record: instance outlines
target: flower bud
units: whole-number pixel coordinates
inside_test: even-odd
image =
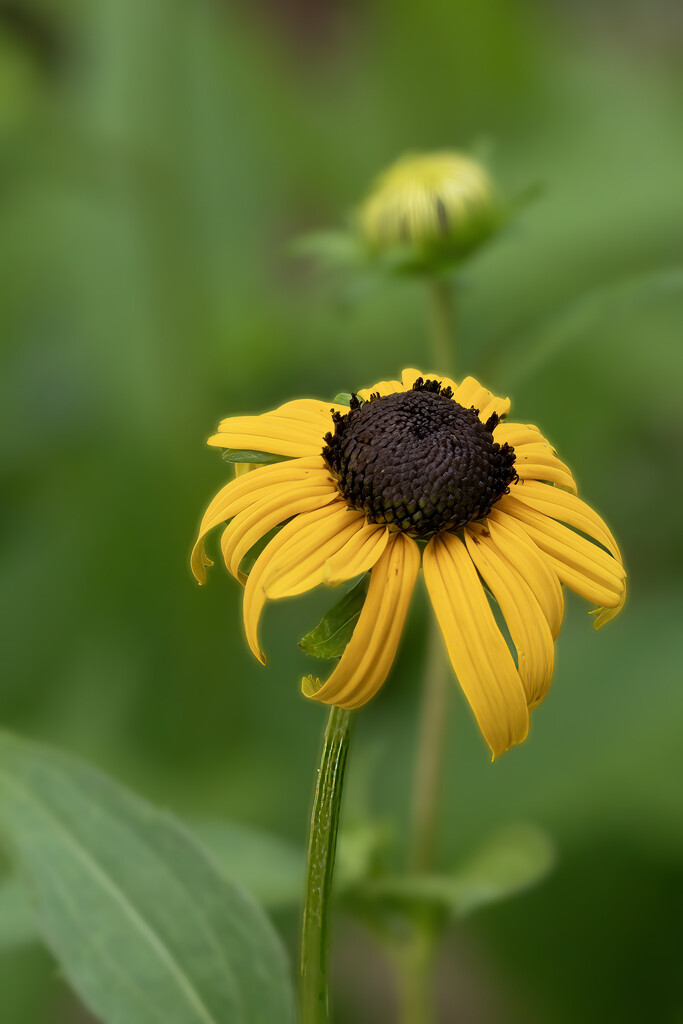
[[[492,180],[482,166],[472,159],[456,152],[444,152],[404,156],[380,176],[373,191],[359,209],[359,228],[370,250],[391,256],[402,269],[429,271],[448,264],[458,263],[493,234],[501,223],[502,213]]]

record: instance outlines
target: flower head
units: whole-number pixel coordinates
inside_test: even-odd
[[[217,494],[204,515],[192,557],[193,572],[201,584],[205,579],[204,536],[223,523],[222,552],[228,570],[245,584],[243,611],[247,640],[254,654],[265,663],[258,639],[258,621],[266,601],[302,593],[320,584],[334,585],[371,571],[368,594],[350,642],[328,680],[303,679],[304,693],[312,699],[353,709],[367,702],[384,682],[394,659],[420,567],[456,675],[494,756],[526,738],[529,711],[544,698],[553,672],[554,644],[563,615],[562,583],[598,606],[597,628],[619,611],[625,598],[625,574],[616,542],[602,519],[577,496],[573,476],[535,426],[503,421],[511,405],[468,377],[459,385],[445,377],[424,378],[417,370],[406,369],[401,380],[383,381],[352,396],[348,406],[300,399],[263,415],[224,419],[209,445],[270,453],[285,459],[235,478]],[[284,523],[259,556],[247,577],[239,569],[245,555],[265,534]],[[512,643],[512,650],[496,623],[486,590],[501,609]]]
[[[501,220],[501,211],[491,179],[482,166],[470,158],[453,151],[404,156],[382,174],[358,213],[361,233],[370,247],[378,251],[404,251],[405,263],[416,269],[432,268],[437,263],[457,262],[486,240],[495,231]]]

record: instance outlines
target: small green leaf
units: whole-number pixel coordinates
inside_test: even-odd
[[[24,882],[18,876],[10,875],[0,881],[0,951],[25,945],[38,940],[38,936],[34,913],[29,892]]]
[[[224,449],[222,453],[223,460],[232,463],[247,463],[257,465],[264,465],[286,461],[289,457],[250,450],[246,450]]]
[[[350,393],[338,393],[333,400],[335,404],[349,405],[352,397]]]
[[[88,767],[33,744],[0,733],[0,826],[35,899],[37,927],[71,984],[96,1017],[106,1024],[263,1024],[294,1021],[294,1003],[283,947],[262,911],[242,889],[227,879],[179,824]]]
[[[492,838],[464,864],[448,875],[405,876],[381,879],[365,885],[354,896],[356,900],[375,901],[411,912],[431,908],[460,917],[488,905],[505,900],[541,882],[555,864],[555,849],[548,836],[534,826],[517,826],[503,831]]]
[[[302,638],[299,645],[306,653],[322,659],[329,659],[341,657],[350,639],[361,612],[367,592],[368,579],[366,575],[328,612],[316,627]]]

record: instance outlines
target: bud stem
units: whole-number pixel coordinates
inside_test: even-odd
[[[427,281],[431,311],[431,352],[435,368],[442,372],[451,373],[453,357],[453,311],[452,292],[449,280],[443,277],[431,276]]]
[[[329,911],[344,774],[350,734],[351,711],[332,706],[324,738],[312,813],[308,858],[308,870],[302,932],[300,988],[301,996],[301,1024],[325,1024],[329,1021],[328,983]]]

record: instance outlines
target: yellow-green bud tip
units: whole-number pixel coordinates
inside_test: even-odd
[[[377,251],[404,250],[408,262],[427,270],[434,263],[457,262],[488,238],[495,231],[501,220],[501,210],[492,180],[484,168],[471,158],[458,153],[445,151],[435,153],[404,156],[380,176],[372,192],[361,206],[358,220],[360,231],[369,247]]]

